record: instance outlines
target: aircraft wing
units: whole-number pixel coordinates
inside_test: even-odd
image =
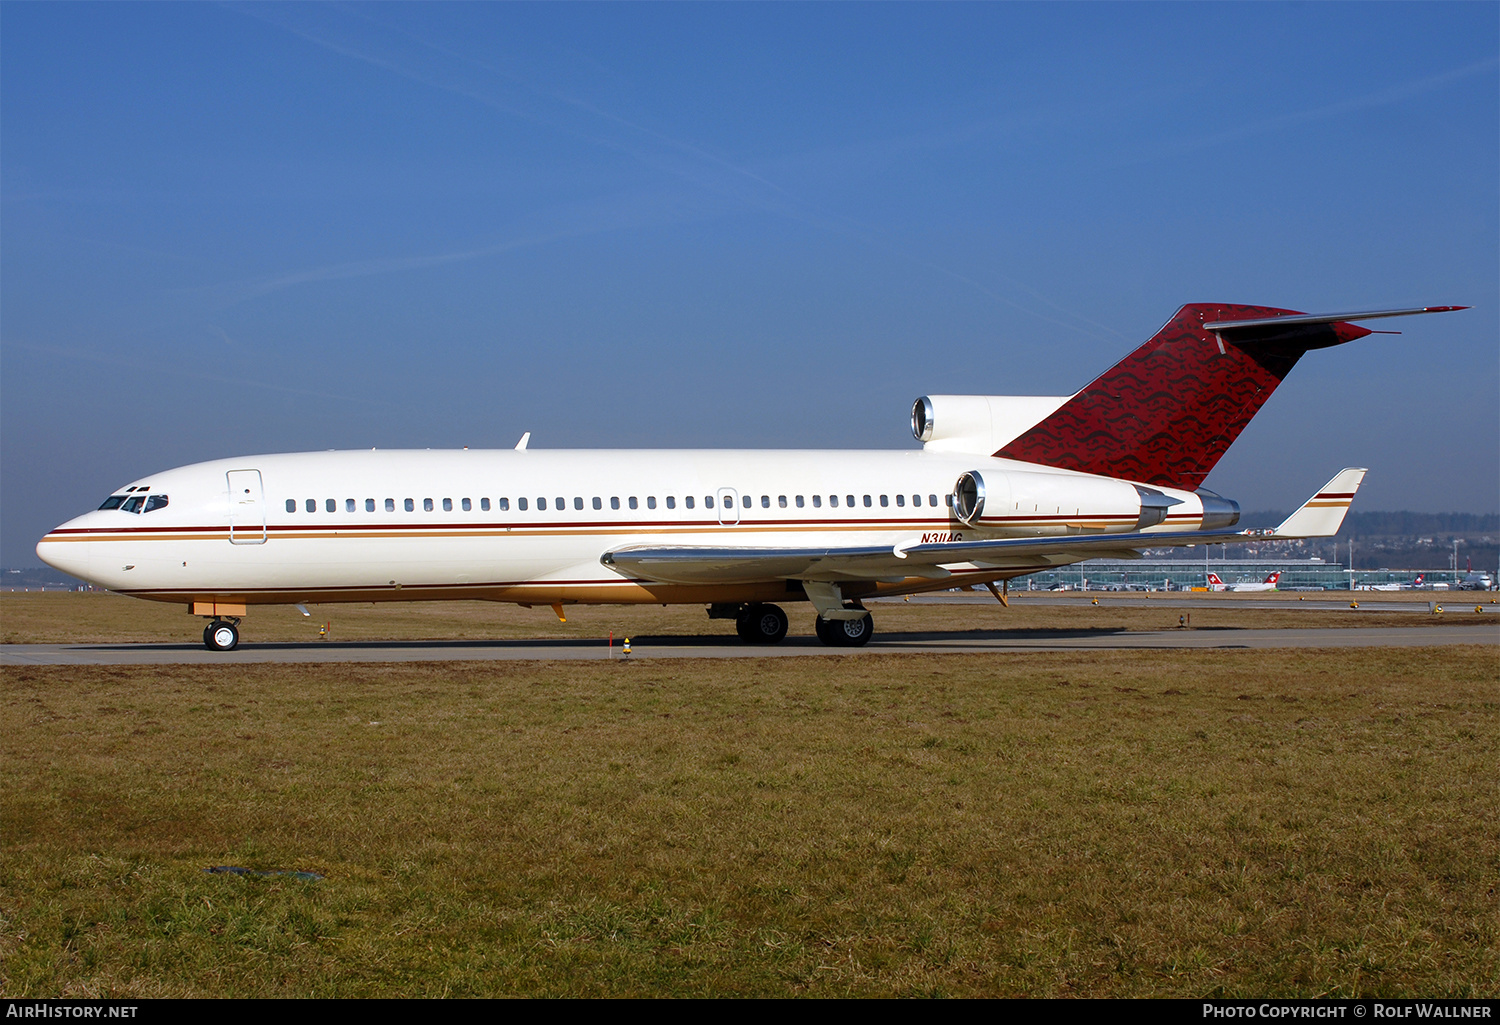
[[[779,579],[838,581],[869,580],[902,580],[912,576],[942,579],[950,575],[943,565],[978,564],[986,568],[1035,570],[1100,557],[1139,558],[1138,548],[1229,542],[1255,539],[1245,532],[1203,532],[1104,534],[870,547],[824,548],[701,547],[697,546],[630,546],[607,553],[601,561],[634,577],[670,583],[743,583]]]
[[[958,565],[1030,571],[1102,557],[1139,558],[1141,549],[1327,536],[1335,534],[1366,471],[1346,468],[1274,531],[1209,531],[1141,532],[848,547],[626,546],[604,554],[602,563],[632,577],[668,583],[745,583],[781,579],[826,581],[881,580],[899,581],[911,577],[945,578],[951,574],[943,566]]]

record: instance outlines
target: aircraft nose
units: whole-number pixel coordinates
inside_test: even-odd
[[[69,540],[68,535],[59,533],[66,524],[55,529],[39,541],[35,550],[38,557],[47,565],[81,579],[89,580],[89,553],[90,545],[80,540]]]

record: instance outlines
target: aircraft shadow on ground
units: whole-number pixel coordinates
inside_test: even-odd
[[[582,649],[607,648],[607,643],[594,638],[531,638],[527,639],[402,640],[245,642],[239,648],[263,651],[284,651],[337,649],[350,650],[471,650],[501,648]],[[869,644],[878,646],[882,643],[926,643],[1021,640],[1077,640],[1098,639],[1133,634],[1156,634],[1164,631],[1136,631],[1111,627],[1093,628],[1047,628],[1018,630],[976,629],[941,631],[907,631],[876,633]],[[734,647],[745,644],[737,636],[724,634],[704,635],[642,635],[631,637],[633,647]],[[201,649],[202,644],[174,643],[79,645],[86,650],[175,651]],[[769,652],[783,646],[823,647],[815,637],[796,636],[787,638],[779,645],[765,647]],[[1236,631],[1238,627],[1194,628],[1193,633]],[[617,641],[613,647],[618,651],[622,645]],[[833,652],[846,649],[828,648]]]

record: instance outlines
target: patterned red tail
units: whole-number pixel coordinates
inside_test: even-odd
[[[1195,490],[1305,351],[1351,341],[1372,332],[1347,322],[1227,328],[1214,333],[1203,329],[1203,324],[1296,315],[1296,311],[1232,304],[1189,304],[1182,307],[1156,335],[1057,409],[1052,415],[996,452],[996,456],[1152,484]]]

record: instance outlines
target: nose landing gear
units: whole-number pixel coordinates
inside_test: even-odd
[[[213,651],[230,651],[235,649],[239,642],[239,634],[236,622],[225,620],[215,620],[206,627],[203,634],[204,644],[207,649]]]

